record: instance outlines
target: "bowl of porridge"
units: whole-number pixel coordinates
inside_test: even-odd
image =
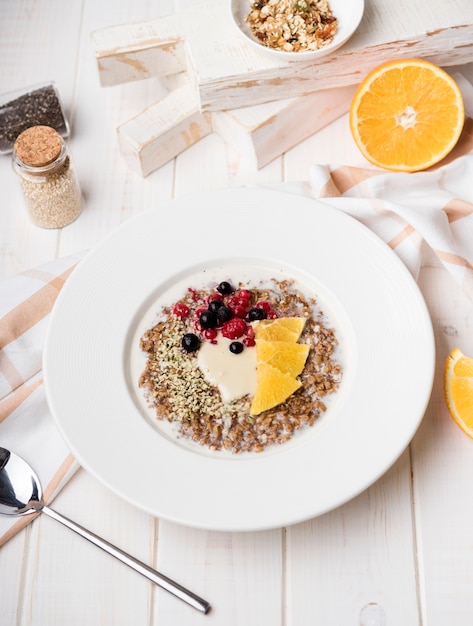
[[[360,25],[364,9],[364,0],[231,0],[231,19],[243,39],[255,49],[276,59],[287,61],[312,61],[332,53],[346,43]]]
[[[117,495],[153,516],[198,528],[223,531],[261,530],[294,524],[334,509],[372,484],[398,459],[418,428],[431,394],[436,353],[429,313],[416,282],[397,255],[359,221],[312,199],[274,190],[244,188],[193,194],[138,213],[88,252],[64,284],[51,314],[43,357],[44,388],[54,422],[79,464]],[[283,228],[289,216],[294,229]],[[232,226],[223,233],[222,223]],[[188,227],[200,223],[206,228]]]

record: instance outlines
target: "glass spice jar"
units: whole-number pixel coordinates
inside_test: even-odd
[[[79,184],[72,160],[70,152],[64,140],[55,129],[48,126],[33,126],[23,131],[16,139],[13,150],[13,168],[19,176],[21,190],[30,219],[37,226],[50,229],[63,227],[75,220],[82,211],[83,200]]]

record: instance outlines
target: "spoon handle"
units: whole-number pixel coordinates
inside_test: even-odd
[[[64,525],[92,543],[105,551],[164,589],[198,610],[205,614],[210,610],[210,604],[206,601],[172,580],[141,562],[125,552],[64,516],[45,505],[40,509],[46,514]]]

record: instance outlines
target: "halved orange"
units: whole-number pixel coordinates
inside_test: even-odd
[[[459,349],[455,348],[449,355],[446,360],[444,371],[444,388],[446,403],[452,417],[460,428],[468,435],[473,438],[473,359],[467,356]]]
[[[437,163],[447,155],[457,143],[464,125],[464,106],[460,88],[451,76],[433,63],[420,59],[398,59],[381,64],[372,70],[364,79],[358,88],[351,102],[349,120],[351,132],[358,147],[367,160],[375,165],[389,170],[410,172],[423,170]]]
[[[255,393],[252,400],[250,411],[251,415],[257,416],[262,412],[282,403],[301,387],[301,382],[290,375],[281,371],[265,362],[260,362],[257,367],[257,385]]]

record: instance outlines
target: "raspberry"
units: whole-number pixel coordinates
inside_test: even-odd
[[[241,318],[245,318],[246,314],[246,307],[240,305],[236,305],[231,307],[234,317]]]
[[[250,290],[242,289],[238,291],[235,294],[237,298],[247,302],[248,303],[250,302],[251,298],[251,294]]]
[[[245,332],[247,326],[243,319],[235,317],[228,321],[224,324],[221,332],[223,336],[229,339],[236,339],[242,336]]]
[[[254,337],[246,336],[243,340],[243,344],[248,347],[254,347],[256,344]]]
[[[255,307],[263,309],[266,313],[270,313],[268,312],[272,311],[272,304],[268,301],[260,301],[256,303]]]

